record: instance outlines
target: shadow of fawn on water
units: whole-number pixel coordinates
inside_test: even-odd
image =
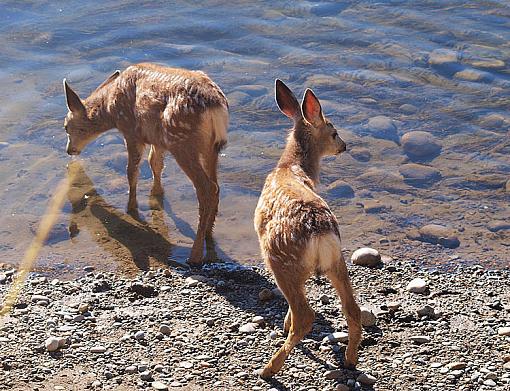
[[[181,233],[193,239],[194,233],[190,225],[174,214],[167,200],[162,197],[151,197],[151,221],[145,221],[141,218],[124,212],[108,203],[97,191],[92,180],[87,174],[82,164],[76,160],[68,164],[68,175],[72,178],[67,196],[72,208],[69,226],[70,237],[73,241],[83,230],[87,230],[101,248],[112,254],[126,271],[149,270],[151,266],[167,265],[172,268],[182,270],[187,266],[171,259],[173,252],[187,250],[171,243],[169,230],[164,218],[166,212],[174,220]],[[215,293],[222,296],[233,306],[249,313],[263,316],[267,322],[276,324],[279,328],[283,329],[283,317],[287,309],[286,300],[272,300],[268,302],[260,302],[258,295],[262,288],[275,288],[274,282],[253,268],[240,265],[226,255],[220,248],[215,248],[216,264],[206,264],[200,273],[216,281],[225,282],[220,284],[207,280],[208,284],[214,289]],[[318,348],[324,335],[335,331],[334,325],[318,312],[313,330],[307,337],[315,340]],[[326,363],[301,343],[299,347],[306,356],[326,367]],[[344,355],[343,348],[334,355],[339,364],[342,364]],[[312,282],[321,285],[327,283],[323,277],[316,277]],[[268,382],[282,389],[287,389],[277,380],[273,379]],[[340,306],[333,315],[341,317]],[[233,329],[239,326],[233,318]]]

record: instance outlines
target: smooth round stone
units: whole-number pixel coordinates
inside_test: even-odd
[[[428,166],[420,164],[413,163],[409,163],[401,166],[399,169],[400,174],[404,177],[404,181],[409,184],[413,186],[419,187],[429,185],[438,181],[441,179],[441,175],[439,171],[435,168]]]
[[[327,188],[327,192],[329,196],[337,198],[350,198],[354,197],[354,191],[352,187],[346,182],[341,180],[337,180],[329,185]]]
[[[459,247],[460,243],[458,238],[453,229],[441,225],[435,224],[429,224],[422,227],[417,231],[416,230],[412,230],[408,233],[408,237],[414,240],[418,240],[434,244],[438,244],[444,247],[451,248],[455,248]]]
[[[482,59],[478,60],[474,60],[470,62],[473,67],[493,70],[502,69],[506,67],[506,65],[504,61],[497,59]]]
[[[413,342],[417,344],[423,344],[428,343],[431,341],[430,337],[421,335],[416,335],[418,336],[411,336],[410,339]]]
[[[143,331],[140,331],[136,332],[134,336],[136,340],[141,340],[145,338],[145,332]]]
[[[421,293],[425,292],[426,289],[428,284],[427,283],[424,279],[420,278],[416,278],[414,279],[408,283],[406,290],[413,293]]]
[[[489,82],[493,80],[493,76],[490,73],[476,70],[472,69],[465,69],[456,73],[455,72],[454,78],[467,81],[476,82]]]
[[[60,339],[56,337],[49,337],[45,342],[46,349],[50,352],[53,352],[57,350],[60,346]]]
[[[365,307],[360,307],[361,313],[361,322],[364,327],[371,327],[375,325],[377,320],[377,319],[374,313],[369,309]]]
[[[187,369],[189,369],[193,367],[193,364],[191,362],[187,361],[184,361],[179,363],[179,367]]]
[[[144,381],[149,381],[153,380],[153,377],[151,372],[149,371],[145,371],[140,374],[140,379]]]
[[[368,162],[371,158],[371,154],[369,149],[362,147],[353,147],[352,149],[348,149],[347,152],[356,160],[362,162]]]
[[[335,332],[330,334],[323,338],[323,342],[325,343],[329,343],[333,344],[339,342],[345,343],[348,342],[348,333],[344,332]]]
[[[404,182],[403,177],[399,174],[394,173],[387,170],[376,168],[370,168],[365,173],[360,175],[356,179],[359,183],[358,189],[367,189],[375,191],[379,191],[383,190],[392,193],[396,193],[398,194],[407,192],[409,188]]]
[[[93,353],[98,353],[98,354],[106,352],[106,347],[99,345],[98,346],[94,346],[90,348],[90,352]]]
[[[429,64],[434,66],[438,66],[448,64],[456,63],[458,60],[458,52],[446,49],[436,49],[429,54]]]
[[[259,299],[262,301],[267,301],[273,298],[273,293],[270,289],[264,288],[259,292]]]
[[[510,327],[502,327],[498,329],[498,335],[501,336],[510,336]]]
[[[129,374],[133,374],[137,372],[138,372],[137,367],[133,365],[129,366],[125,368],[125,372]]]
[[[418,112],[418,108],[416,106],[409,104],[404,104],[400,106],[399,109],[401,111],[405,114],[414,114]]]
[[[241,333],[248,334],[252,334],[256,332],[256,328],[254,324],[252,323],[248,323],[244,325],[238,328]]]
[[[465,362],[457,361],[458,362],[453,362],[448,364],[447,367],[451,370],[460,370],[466,368],[467,364]]]
[[[493,221],[495,220],[491,221],[487,224],[487,228],[492,232],[496,232],[504,230],[510,230],[510,222],[506,221]]]
[[[400,302],[392,301],[391,302],[387,302],[386,305],[390,311],[396,311],[401,307],[401,303]]]
[[[152,388],[156,389],[157,390],[168,390],[168,386],[165,384],[159,381],[155,381],[151,383]]]
[[[381,257],[379,253],[376,249],[365,247],[366,248],[361,248],[354,251],[351,257],[351,263],[362,266],[374,267],[380,264],[381,260]]]
[[[329,380],[341,378],[345,377],[344,376],[344,371],[342,370],[329,370],[324,373],[324,377]]]
[[[431,133],[423,131],[412,131],[403,135],[401,140],[401,144],[403,148],[405,153],[411,158],[417,158],[419,159],[436,157],[441,151],[441,146],[439,143]]]
[[[161,324],[159,328],[159,332],[165,335],[167,335],[171,333],[171,327],[165,324]]]
[[[374,376],[365,373],[361,373],[357,378],[356,380],[360,383],[369,386],[371,386],[375,384],[377,380]]]
[[[506,118],[500,114],[494,113],[492,113],[485,116],[480,119],[480,125],[485,128],[487,129],[491,129],[500,128],[504,126],[506,121]]]
[[[416,313],[417,311],[418,316],[422,317],[424,316],[428,317],[432,317],[435,315],[435,311],[434,308],[428,305],[425,305],[417,310]]]
[[[265,321],[263,316],[256,316],[252,318],[252,323],[254,323],[260,325],[264,323]]]
[[[397,142],[400,140],[397,133],[397,129],[390,117],[382,116],[376,116],[369,119],[367,127],[372,137],[377,138],[389,140]]]

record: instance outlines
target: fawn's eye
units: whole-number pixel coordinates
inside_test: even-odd
[[[335,139],[336,139],[337,136],[338,138],[338,135],[335,131],[332,135],[332,138]]]

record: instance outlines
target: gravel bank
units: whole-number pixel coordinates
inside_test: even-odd
[[[89,270],[86,275],[71,281],[64,281],[35,274],[30,276],[11,315],[1,320],[0,328],[0,389],[19,390],[145,389],[196,390],[504,390],[510,389],[510,329],[510,271],[485,270],[480,267],[462,267],[446,272],[425,270],[417,265],[383,256],[383,265],[377,268],[350,265],[349,270],[361,305],[376,316],[375,325],[365,328],[358,371],[344,370],[341,364],[345,343],[341,333],[346,327],[338,300],[325,278],[313,278],[308,285],[309,298],[318,315],[313,330],[289,357],[282,372],[269,382],[263,381],[254,374],[283,342],[282,322],[286,309],[285,300],[279,295],[269,274],[263,269],[220,264],[195,272],[183,269],[161,269],[141,273],[133,279]],[[0,298],[4,297],[15,274],[14,270],[0,270]],[[424,293],[414,293],[407,288],[414,278],[421,278],[427,283]]]

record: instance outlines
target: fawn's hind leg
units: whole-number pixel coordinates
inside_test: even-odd
[[[161,179],[162,171],[164,167],[164,150],[155,146],[156,145],[151,145],[148,158],[149,162],[153,175],[153,185],[151,195],[156,196],[163,195],[164,191],[161,183]]]
[[[354,368],[358,360],[358,349],[361,339],[362,330],[361,323],[361,314],[360,309],[355,300],[346,265],[342,257],[338,262],[334,263],[330,269],[325,272],[340,297],[342,305],[342,309],[346,317],[349,335],[348,344],[345,355],[345,366],[348,368]]]
[[[290,316],[285,317],[290,319],[290,323],[289,332],[286,340],[282,347],[275,353],[267,365],[265,366],[260,375],[263,379],[271,377],[279,371],[283,366],[284,362],[292,350],[303,338],[311,329],[315,318],[315,314],[309,304],[305,295],[304,284],[305,278],[301,281],[289,280],[289,275],[278,275],[275,271],[275,276],[278,285],[285,297],[289,305]]]
[[[128,212],[137,212],[138,207],[137,202],[136,192],[137,184],[139,173],[139,165],[142,158],[143,152],[145,148],[144,144],[132,141],[126,140],[126,145],[128,153],[128,157],[127,174],[129,186],[129,199],[127,208]]]

